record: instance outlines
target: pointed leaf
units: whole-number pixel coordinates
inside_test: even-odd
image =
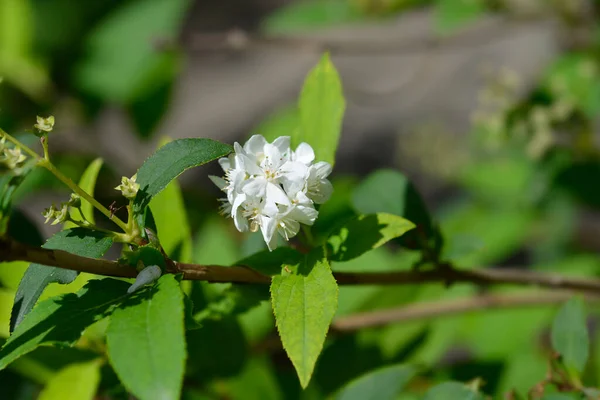
[[[309,382],[317,359],[321,351],[332,319],[337,307],[338,288],[322,248],[317,248],[307,255],[295,272],[273,277],[271,286],[272,304],[277,326],[283,345],[297,372],[301,386],[305,388]]]
[[[85,191],[93,197],[98,175],[103,164],[103,160],[100,158],[93,160],[83,173],[79,181],[79,186]],[[81,210],[88,221],[94,224],[93,206],[86,200],[82,198],[81,201]],[[67,221],[64,225],[64,229],[73,228],[77,226],[73,222]],[[77,216],[80,212],[70,211]]]
[[[95,396],[100,380],[100,369],[101,363],[98,361],[91,361],[91,362],[71,364],[58,372],[47,384],[40,394],[37,400],[93,400]]]
[[[0,351],[0,369],[3,369],[14,360],[30,352],[42,344],[49,344],[72,345],[79,339],[84,329],[93,323],[109,315],[117,304],[123,299],[129,284],[125,282],[112,279],[90,280],[80,291],[51,298],[42,302],[30,312],[16,328]]]
[[[339,139],[345,107],[345,100],[343,95],[341,82],[337,71],[332,63],[327,52],[321,59],[318,65],[310,72],[305,81],[299,100],[299,109],[301,125],[301,129],[292,133],[292,146],[296,146],[302,142],[306,142],[314,148],[317,161],[326,161],[333,165],[335,161],[335,155]]]
[[[564,363],[569,368],[573,368],[580,373],[583,371],[588,359],[590,345],[583,300],[578,297],[574,297],[564,304],[559,310],[553,322],[551,334],[552,347],[561,355]]]
[[[396,365],[378,369],[360,377],[344,386],[335,396],[335,400],[395,400],[405,385],[415,374],[414,368],[404,365]]]
[[[365,215],[359,216],[346,224],[336,231],[328,238],[327,242],[329,253],[329,259],[333,261],[347,261],[357,257],[368,251],[381,246],[389,241],[402,235],[406,232],[415,227],[413,223],[401,217],[395,215],[383,213]]]
[[[182,385],[186,352],[184,329],[184,301],[179,282],[173,274],[161,276],[156,286],[147,288],[130,297],[122,306],[114,311],[107,332],[107,339],[109,359],[115,371],[125,386],[136,396],[144,400],[179,399]]]
[[[11,332],[23,321],[26,314],[32,309],[46,287],[51,283],[69,284],[77,277],[78,272],[59,268],[46,266],[34,263],[29,266],[22,279],[16,293],[11,318]],[[50,238],[42,247],[48,249],[62,250],[85,257],[96,258],[103,256],[113,244],[113,239],[104,233],[82,228],[75,228],[59,232]]]
[[[167,144],[159,149],[145,161],[138,171],[137,176],[137,181],[140,185],[140,189],[134,202],[134,210],[137,215],[147,206],[152,198],[159,193],[174,179],[189,168],[196,167],[225,156],[232,151],[231,146],[210,139],[194,138],[176,140]]]

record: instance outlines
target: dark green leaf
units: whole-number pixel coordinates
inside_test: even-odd
[[[588,359],[590,346],[583,300],[578,297],[574,297],[563,305],[559,310],[553,322],[551,336],[553,349],[560,354],[565,365],[569,368],[573,368],[581,373],[584,369]]]
[[[112,315],[107,332],[107,341],[109,358],[112,365],[123,384],[135,395],[145,400],[158,399],[178,399],[182,388],[185,359],[184,310],[184,299],[179,283],[174,275],[168,273],[160,278],[156,286],[143,289],[127,299]]]
[[[428,390],[423,400],[484,400],[484,397],[463,384],[458,382],[444,382]]]
[[[401,217],[395,215],[383,213],[367,215],[360,216],[352,220],[331,235],[327,241],[329,257],[332,261],[347,261],[357,257],[368,251],[381,246],[389,241],[402,235],[406,232],[415,227],[413,223]]]
[[[16,292],[11,318],[11,332],[22,322],[25,316],[33,307],[48,284],[53,283],[69,284],[77,277],[78,273],[74,271],[37,264],[31,264],[25,273]],[[100,257],[106,253],[113,243],[113,239],[103,233],[83,228],[75,228],[59,232],[51,237],[42,247],[49,249],[62,250],[85,257],[96,258]]]
[[[139,215],[153,197],[159,193],[174,179],[186,170],[193,167],[199,166],[227,155],[232,151],[231,146],[210,139],[194,138],[176,140],[167,144],[159,149],[143,163],[137,174],[137,181],[140,185],[140,189],[134,202],[134,212]]]
[[[299,378],[301,386],[305,388],[309,382],[317,359],[321,351],[332,319],[337,307],[338,288],[322,248],[317,248],[307,255],[294,272],[274,277],[271,284],[272,304],[277,326],[283,345],[295,368]]]
[[[79,339],[84,329],[93,323],[109,315],[117,304],[122,300],[129,285],[125,282],[112,279],[90,280],[80,291],[51,298],[42,302],[30,312],[16,328],[0,351],[0,369],[3,369],[14,360],[30,352],[42,344],[72,345]]]
[[[403,365],[392,366],[381,368],[363,376],[349,383],[336,394],[335,399],[338,400],[395,400],[402,389],[415,374],[414,368]]]
[[[318,65],[310,72],[305,81],[299,100],[299,108],[301,128],[291,133],[292,145],[296,146],[302,142],[306,142],[314,148],[317,161],[325,161],[333,165],[335,161],[335,155],[341,131],[342,121],[345,108],[345,100],[343,95],[341,82],[337,71],[331,61],[328,54],[324,54]]]

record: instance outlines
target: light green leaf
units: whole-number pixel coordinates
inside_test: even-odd
[[[320,28],[324,28],[344,23],[358,21],[363,18],[358,8],[354,6],[353,2],[345,0],[304,0],[297,2],[292,2],[285,5],[266,17],[262,24],[262,28],[268,33],[277,34],[284,34],[295,33]]]
[[[439,384],[429,390],[424,396],[423,400],[483,400],[484,398],[482,395],[474,391],[465,385],[459,382],[445,382],[440,384]]]
[[[583,300],[578,297],[574,297],[564,304],[559,310],[553,322],[551,333],[551,339],[553,348],[562,356],[562,359],[567,368],[573,368],[580,373],[583,372],[588,359],[590,346]]]
[[[281,273],[281,269],[285,265],[291,266],[296,265],[302,261],[303,255],[296,250],[288,247],[279,247],[272,251],[266,250],[255,254],[236,263],[236,265],[242,265],[247,266],[267,275],[277,275]]]
[[[270,115],[251,131],[255,134],[259,134],[265,137],[265,138],[269,143],[281,136],[288,135],[292,136],[297,134],[296,132],[300,127],[300,118],[298,108],[296,104],[282,108]]]
[[[71,364],[58,372],[48,383],[39,395],[38,400],[93,400],[95,396],[100,380],[100,370],[101,364],[98,360],[89,362]]]
[[[50,267],[34,263],[29,266],[22,279],[16,292],[11,319],[11,331],[15,329],[23,320],[26,314],[30,312],[46,287],[51,283],[69,284],[77,277],[78,272],[54,267]],[[113,244],[113,239],[103,233],[84,228],[75,228],[59,232],[50,238],[42,247],[48,249],[62,250],[85,257],[96,258],[103,256]]]
[[[367,374],[351,382],[345,386],[333,397],[337,400],[395,400],[402,389],[414,375],[416,371],[411,367],[403,365],[396,365],[378,369]]]
[[[103,160],[100,158],[93,160],[83,173],[79,181],[79,186],[85,191],[93,197],[97,179],[100,170],[103,164]],[[81,210],[88,222],[95,223],[93,211],[94,207],[89,202],[83,198],[81,198]],[[67,221],[64,225],[64,229],[68,229],[76,227],[74,223]],[[75,218],[79,212],[75,212],[75,209],[70,211],[75,214]]]
[[[301,385],[304,389],[309,383],[317,359],[321,351],[332,319],[335,313],[337,305],[338,288],[322,248],[317,248],[307,255],[303,261],[299,264],[295,272],[274,277],[271,286],[272,304],[277,326],[283,345],[297,372]]]
[[[114,308],[123,298],[129,285],[125,282],[112,279],[91,280],[80,291],[51,298],[42,302],[30,312],[16,328],[0,351],[0,369],[3,369],[14,360],[32,351],[42,344],[49,344],[72,345],[77,341],[86,327],[110,314]]]
[[[189,138],[172,141],[159,149],[145,161],[138,171],[137,176],[137,181],[140,185],[140,189],[134,201],[134,212],[139,215],[155,195],[159,193],[174,179],[189,168],[196,167],[225,156],[232,151],[231,146],[210,139],[196,138]]]
[[[182,262],[191,262],[192,252],[191,232],[181,190],[176,180],[172,180],[163,191],[154,197],[150,203],[150,208],[154,218],[158,233],[160,243],[164,250],[171,259]],[[161,147],[170,141],[166,138],[161,141]]]
[[[434,13],[435,27],[438,33],[443,34],[448,34],[466,25],[484,14],[485,10],[484,2],[481,0],[437,0],[435,4]]]
[[[179,67],[180,59],[176,50],[159,50],[157,40],[170,41],[176,40],[190,0],[144,0],[125,3],[101,22],[96,29],[89,37],[86,46],[87,57],[79,64],[75,74],[76,84],[85,91],[106,100],[124,104],[128,104],[150,93],[173,79]]]
[[[319,63],[307,76],[299,98],[299,108],[301,127],[298,131],[291,133],[292,143],[294,147],[303,142],[310,144],[314,149],[317,161],[325,161],[333,165],[335,161],[335,155],[338,144],[345,107],[345,100],[343,95],[341,82],[337,71],[326,52],[321,59]]]
[[[413,223],[401,217],[395,215],[383,213],[365,215],[357,217],[346,224],[332,234],[327,241],[329,259],[333,261],[347,261],[357,257],[368,251],[379,247],[391,240],[400,236],[416,226]]]
[[[239,246],[228,228],[232,228],[226,225],[226,221],[222,218],[210,218],[204,224],[194,240],[193,261],[200,264],[228,265],[232,265],[238,260],[240,251]]]
[[[125,301],[123,305],[113,312],[107,332],[108,355],[112,365],[123,384],[136,396],[144,400],[179,399],[182,385],[186,352],[184,329],[184,299],[179,283],[173,274],[162,275],[155,287],[149,287],[136,293]]]

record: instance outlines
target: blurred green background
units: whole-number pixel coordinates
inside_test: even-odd
[[[11,133],[30,131],[37,115],[55,114],[57,122],[49,143],[58,167],[75,180],[97,156],[105,160],[95,193],[106,206],[119,198],[115,187],[123,174],[129,177],[164,138],[209,137],[232,143],[257,132],[271,138],[287,134],[296,124],[295,100],[305,75],[326,50],[341,74],[348,105],[333,180],[336,191],[332,200],[323,207],[315,231],[324,235],[334,224],[359,212],[361,190],[378,199],[403,190],[407,176],[420,191],[444,237],[443,256],[462,268],[515,266],[567,274],[597,276],[600,271],[600,161],[599,157],[600,95],[600,2],[593,0],[306,0],[235,0],[224,2],[181,0],[70,1],[66,0],[0,0],[0,127]],[[463,381],[483,377],[483,391],[497,399],[513,387],[523,394],[544,378],[549,351],[547,333],[555,308],[550,306],[474,313],[392,325],[332,337],[327,343],[308,391],[301,392],[293,368],[280,348],[271,346],[274,325],[268,301],[243,314],[222,304],[237,294],[227,285],[194,285],[197,304],[216,304],[215,318],[202,329],[189,332],[185,399],[324,398],[350,379],[378,366],[404,361],[421,367],[422,374],[409,385],[404,399],[417,398],[431,384],[448,378]],[[217,193],[205,175],[219,170],[212,166],[189,172],[152,204],[165,248],[184,261],[229,265],[261,248],[261,239],[237,233],[230,222],[217,215]],[[33,399],[64,366],[97,358],[103,330],[100,323],[73,349],[40,349],[0,373],[0,399]],[[490,291],[515,291],[510,288],[481,289],[466,285],[341,288],[338,316],[415,302],[454,298]],[[19,189],[10,232],[20,239],[38,245],[54,231],[42,223],[41,211],[55,201],[64,200],[68,192],[48,174],[36,170]],[[351,262],[333,266],[336,270],[369,271],[409,269],[419,259],[417,252],[396,246],[381,248]],[[26,263],[16,263],[0,270],[0,337],[6,337],[12,299]],[[127,399],[127,394],[106,364],[99,383],[101,399]],[[596,342],[585,378],[589,386],[600,384],[600,353]],[[50,285],[44,297],[81,287],[88,277],[84,274],[69,286]],[[168,211],[173,202],[186,204],[187,215]],[[394,170],[382,175],[372,175],[378,167]],[[394,203],[385,211],[402,213]],[[590,323],[598,321],[591,307]]]

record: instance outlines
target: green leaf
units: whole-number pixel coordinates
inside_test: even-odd
[[[137,181],[140,185],[140,189],[134,201],[134,212],[139,215],[155,196],[159,193],[174,179],[189,168],[196,167],[225,156],[232,151],[231,146],[210,139],[194,138],[189,138],[172,141],[159,149],[143,163],[137,174]]]
[[[385,367],[371,372],[349,383],[338,392],[334,398],[337,400],[367,400],[371,399],[376,400],[395,400],[402,389],[415,374],[415,369],[411,367],[403,365],[396,365]]]
[[[103,160],[100,158],[93,160],[83,173],[79,181],[79,186],[85,191],[93,197],[97,179],[100,170],[103,164]],[[85,219],[92,223],[95,223],[93,211],[94,207],[89,202],[83,198],[81,198],[81,211],[83,212]],[[77,227],[74,223],[67,221],[64,225],[64,229],[67,229]],[[70,210],[76,217],[79,212],[75,213],[75,210]]]
[[[302,387],[306,388],[310,380],[317,359],[321,351],[332,319],[335,313],[337,305],[338,288],[322,248],[318,248],[307,254],[294,273],[274,277],[271,286],[272,304],[278,330],[284,347],[296,370]]]
[[[550,394],[544,395],[541,400],[577,400],[581,398],[579,397],[574,395],[568,394],[556,393],[552,393],[554,394]]]
[[[403,237],[401,241],[402,245],[414,249],[419,249],[423,246],[422,239],[435,238],[437,234],[426,206],[416,188],[404,175],[397,171],[385,169],[376,171],[365,178],[355,189],[352,196],[352,203],[356,211],[362,214],[369,214],[383,212],[397,215],[403,217],[416,224],[417,229]]]
[[[357,257],[368,251],[379,247],[391,240],[400,236],[416,226],[413,223],[401,217],[395,215],[383,213],[365,215],[357,217],[343,226],[337,231],[332,234],[327,241],[328,247],[329,259],[333,261],[347,261]]]
[[[281,273],[281,270],[284,265],[296,265],[302,261],[303,255],[298,251],[288,247],[279,247],[272,251],[266,250],[255,254],[237,262],[236,265],[242,265],[247,266],[260,272],[267,275],[277,275]]]
[[[22,279],[16,293],[11,318],[11,332],[23,321],[26,314],[30,312],[46,287],[51,283],[69,284],[77,277],[78,272],[54,267],[50,267],[34,263],[29,266]],[[103,256],[113,244],[113,239],[103,233],[84,228],[75,228],[59,232],[50,238],[42,247],[47,249],[62,250],[84,257],[95,258]]]
[[[58,372],[48,383],[39,395],[38,400],[93,400],[95,396],[100,380],[100,371],[101,363],[98,361],[91,361],[91,362],[71,364]]]
[[[125,282],[112,279],[90,280],[80,291],[51,298],[42,302],[30,312],[16,328],[0,351],[0,369],[3,369],[14,360],[30,352],[42,344],[72,345],[79,339],[84,329],[93,323],[109,315],[117,304],[123,299],[129,284]]]
[[[192,250],[191,233],[181,190],[176,180],[172,180],[163,191],[156,195],[150,203],[150,208],[152,212],[158,232],[159,241],[163,249],[171,259],[182,262],[191,262]],[[162,139],[161,146],[169,142],[169,139]]]
[[[273,13],[267,16],[262,23],[262,29],[268,33],[275,34],[294,33],[332,26],[361,20],[363,17],[358,8],[354,6],[353,2],[345,0],[305,0],[303,1],[290,3],[278,9]]]
[[[480,394],[474,391],[465,385],[459,382],[445,382],[440,384],[439,384],[427,391],[427,392],[422,400],[484,400],[484,397]]]
[[[294,105],[284,107],[274,112],[265,119],[257,126],[250,131],[254,134],[261,134],[270,143],[282,135],[295,135],[300,126],[300,118],[297,104],[292,104]]]
[[[178,281],[173,274],[162,275],[155,287],[149,287],[136,293],[130,297],[113,313],[107,332],[108,355],[113,368],[127,389],[142,400],[161,399],[175,399],[179,398],[182,385],[186,352],[184,329],[184,298]]]
[[[448,34],[466,25],[484,14],[485,10],[484,2],[480,0],[437,0],[434,9],[434,22],[437,32],[441,34]]]
[[[586,365],[589,353],[590,346],[583,300],[578,297],[574,297],[564,304],[559,310],[553,322],[551,333],[551,338],[553,349],[562,355],[562,359],[567,368],[572,368],[581,373]]]
[[[299,108],[301,127],[298,131],[292,133],[291,139],[294,147],[304,141],[314,148],[317,161],[325,161],[333,165],[335,161],[335,156],[340,134],[345,105],[341,82],[337,71],[326,52],[321,59],[319,63],[307,76],[299,98]]]
[[[75,81],[79,88],[102,99],[123,104],[128,104],[143,97],[172,80],[179,69],[180,57],[176,50],[158,50],[158,39],[168,42],[176,40],[187,8],[190,0],[174,0],[170,1],[154,0],[144,0],[126,3],[102,21],[90,35],[86,45],[86,53],[88,57],[83,59],[75,71]]]

